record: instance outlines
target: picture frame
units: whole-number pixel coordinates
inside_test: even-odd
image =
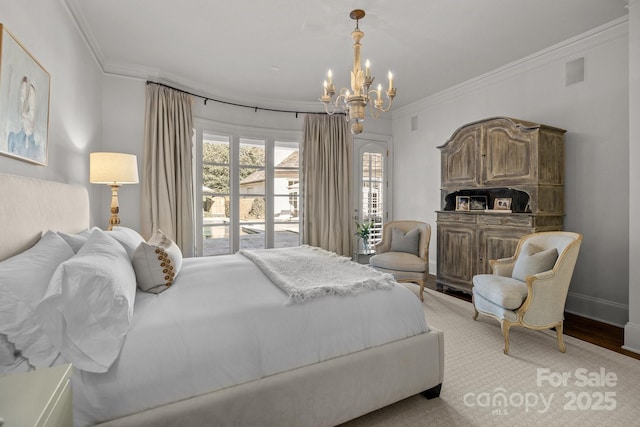
[[[485,196],[470,196],[469,206],[470,210],[474,211],[475,210],[480,210],[484,211],[487,207],[487,197]]]
[[[4,25],[0,23],[0,154],[35,164],[46,166],[48,157],[48,135],[50,92],[50,74],[7,29]]]
[[[470,210],[469,205],[470,207],[469,201],[470,203],[470,196],[456,196],[456,206],[455,210],[458,211],[468,211]]]
[[[497,198],[494,200],[494,204],[493,209],[496,210],[509,211],[511,210],[512,198]]]

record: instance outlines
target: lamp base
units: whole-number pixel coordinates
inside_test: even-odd
[[[121,186],[118,184],[110,184],[112,190],[111,211],[111,215],[109,221],[109,225],[108,230],[111,231],[114,226],[118,226],[120,223],[119,213],[118,194],[118,188]]]

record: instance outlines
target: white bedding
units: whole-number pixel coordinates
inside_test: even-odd
[[[120,356],[107,372],[102,374],[75,371],[73,376],[74,424],[81,426],[119,417],[193,396],[253,380],[291,369],[419,334],[428,331],[419,299],[402,285],[385,290],[374,290],[354,296],[327,296],[302,304],[285,305],[289,297],[269,281],[255,264],[240,254],[226,256],[184,259],[182,269],[171,289],[157,295],[139,292],[136,297],[132,326],[126,337]]]

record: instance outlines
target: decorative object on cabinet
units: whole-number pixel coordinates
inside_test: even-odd
[[[465,125],[456,130],[445,144],[439,147],[441,151],[441,209],[437,213],[437,286],[451,288],[471,293],[473,275],[491,272],[489,260],[512,256],[521,236],[534,232],[562,230],[564,211],[564,130],[546,125],[504,117],[494,117]],[[459,211],[458,197],[485,196],[487,201],[485,210]],[[510,210],[493,209],[511,198]]]
[[[0,115],[2,119],[0,123],[0,154],[41,165],[46,165],[48,154],[47,146],[49,114],[50,82],[50,75],[45,69],[5,27],[0,23]]]
[[[467,196],[456,196],[456,211],[469,211],[469,197]]]
[[[485,196],[470,196],[469,207],[470,210],[485,210],[487,207],[487,197]]]
[[[511,208],[512,200],[511,198],[497,198],[494,200],[494,204],[493,209],[496,210],[508,211],[511,212]]]
[[[481,313],[497,319],[500,323],[504,339],[504,354],[509,352],[509,330],[513,325],[538,330],[555,328],[560,352],[565,352],[565,346],[562,337],[565,303],[574,268],[576,263],[582,239],[582,234],[561,231],[535,233],[524,236],[519,242],[514,255],[510,257],[489,261],[494,274],[481,274],[473,277],[473,286],[474,320]]]

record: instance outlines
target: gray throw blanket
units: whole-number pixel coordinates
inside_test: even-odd
[[[295,247],[287,248],[252,250],[242,250],[238,252],[251,260],[281,289],[289,296],[289,302],[302,303],[316,297],[328,295],[351,295],[376,289],[390,289],[396,284],[392,274],[383,273],[367,266],[355,263],[348,258],[319,248],[306,245]]]

